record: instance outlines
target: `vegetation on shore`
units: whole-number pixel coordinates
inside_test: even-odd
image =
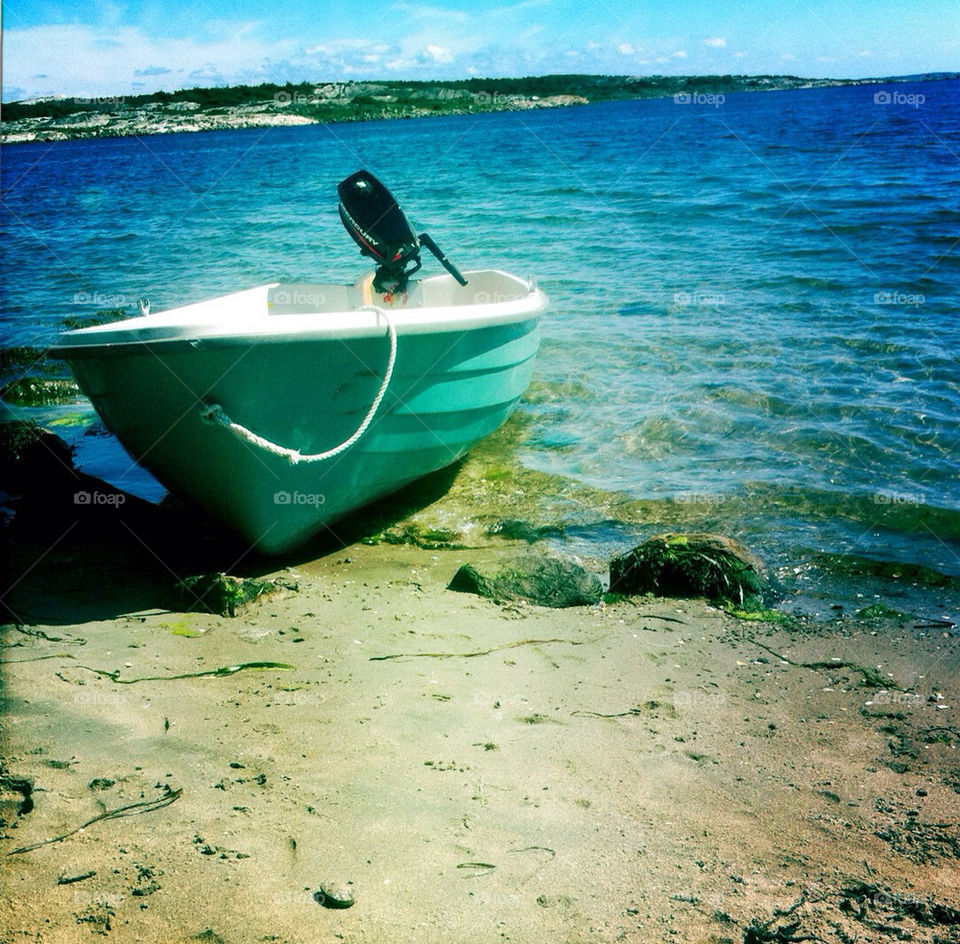
[[[749,91],[762,91],[872,83],[880,79],[809,79],[786,75],[648,76],[619,76],[571,74],[499,79],[476,78],[447,81],[356,81],[340,83],[296,83],[185,89],[132,96],[49,98],[3,104],[2,132],[6,142],[112,136],[274,125],[318,123],[517,110],[621,100],[678,96],[681,101],[697,102],[702,97]]]

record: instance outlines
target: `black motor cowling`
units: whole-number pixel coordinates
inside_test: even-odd
[[[431,250],[460,284],[467,285],[466,281],[453,264],[449,262],[430,237],[426,234],[417,235],[403,211],[389,190],[375,177],[366,170],[358,170],[338,184],[339,211],[342,222],[363,253],[376,261],[378,265],[373,284],[375,290],[382,293],[396,293],[405,291],[408,279],[421,267],[420,255],[421,243]]]

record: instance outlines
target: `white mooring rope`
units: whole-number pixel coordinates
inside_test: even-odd
[[[283,458],[292,464],[322,462],[337,456],[353,446],[365,434],[376,414],[390,383],[395,364],[397,348],[397,334],[395,325],[383,309],[373,305],[365,305],[355,310],[376,312],[386,322],[390,341],[389,357],[384,377],[378,392],[361,424],[349,438],[336,447],[321,453],[304,455],[297,450],[287,448],[262,437],[231,419],[219,404],[206,404],[201,407],[201,419],[208,424],[221,426],[229,430],[239,438],[272,454]]]

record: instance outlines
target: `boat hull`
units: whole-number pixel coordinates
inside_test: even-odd
[[[390,338],[383,326],[356,336],[327,336],[313,331],[290,335],[169,337],[128,342],[114,331],[111,343],[67,347],[60,355],[68,360],[81,388],[133,458],[171,490],[197,503],[261,551],[276,554],[296,546],[358,508],[462,457],[477,441],[499,428],[528,386],[539,343],[539,301],[515,316],[465,324],[434,322],[428,327],[397,317],[395,364],[384,397],[366,431],[352,447],[328,459],[296,461],[204,420],[204,408],[215,403],[233,421],[263,440],[307,456],[334,449],[357,431],[383,383],[390,355]]]

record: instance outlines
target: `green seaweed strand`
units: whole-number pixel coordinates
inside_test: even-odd
[[[223,666],[215,669],[198,672],[164,676],[151,676],[128,679],[119,679],[120,669],[112,672],[84,665],[80,667],[106,678],[118,684],[131,684],[147,681],[162,681],[209,677],[225,677],[244,670],[256,670],[261,671],[273,669],[286,670],[291,670],[296,667],[287,663],[264,661],[266,662],[251,662],[228,666]]]

